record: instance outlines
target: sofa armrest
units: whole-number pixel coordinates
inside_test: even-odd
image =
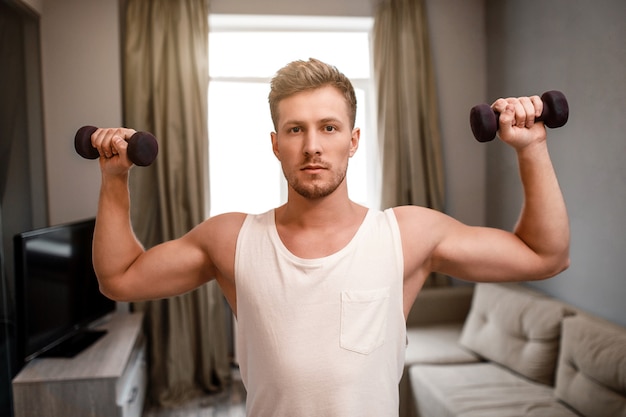
[[[461,323],[465,321],[471,306],[474,289],[474,285],[434,287],[423,288],[419,294],[411,310],[407,319],[407,327],[419,326],[444,323]]]

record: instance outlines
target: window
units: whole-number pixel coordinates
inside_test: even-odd
[[[273,130],[267,99],[270,79],[278,69],[291,61],[313,57],[334,65],[351,79],[356,91],[358,104],[356,125],[362,129],[359,151],[349,162],[348,179],[350,199],[370,207],[377,207],[378,155],[374,132],[375,126],[374,96],[370,78],[369,34],[372,22],[370,18],[321,18],[280,16],[253,16],[211,15],[209,43],[209,103],[208,107],[211,215],[232,211],[260,213],[286,202],[286,185],[279,163],[272,153],[270,135]]]

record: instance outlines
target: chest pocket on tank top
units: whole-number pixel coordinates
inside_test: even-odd
[[[387,324],[390,289],[388,287],[372,290],[361,290],[343,291],[341,295],[341,323],[340,346],[344,349],[363,354],[368,354],[384,344]]]

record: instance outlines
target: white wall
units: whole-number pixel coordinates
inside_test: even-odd
[[[99,126],[119,126],[122,121],[121,74],[118,2],[109,0],[39,0],[44,3],[41,19],[43,95],[50,224],[56,224],[94,216],[96,212],[97,200],[100,181],[98,162],[84,160],[75,153],[73,146],[74,134],[79,127],[87,124]]]
[[[48,178],[50,221],[54,224],[95,215],[100,180],[97,162],[81,160],[73,151],[73,136],[77,128],[85,124],[116,126],[121,124],[122,118],[120,27],[118,0],[27,0],[31,3],[42,4],[42,53],[45,125],[47,148]],[[486,99],[486,53],[484,27],[484,0],[426,0],[438,88],[444,151],[447,193],[447,213],[471,224],[484,224],[485,148],[472,140],[468,122],[468,114],[470,107]],[[309,0],[213,0],[210,8],[212,13],[241,13],[373,16],[378,0],[318,0],[313,8]]]

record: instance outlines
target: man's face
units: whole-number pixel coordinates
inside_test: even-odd
[[[326,86],[320,88],[295,94],[280,101],[278,105],[279,119],[277,125],[277,132],[272,133],[272,144],[274,153],[281,163],[284,174],[290,187],[303,197],[314,199],[328,196],[341,186],[345,187],[345,179],[349,158],[353,156],[358,146],[360,130],[351,128],[347,104],[341,93],[334,87]]]

